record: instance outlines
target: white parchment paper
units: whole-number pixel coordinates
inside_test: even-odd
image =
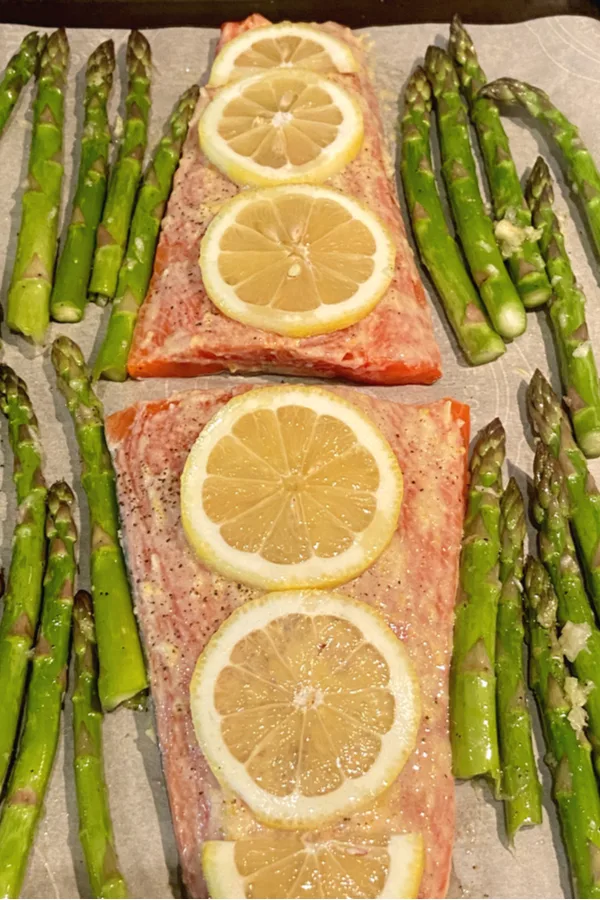
[[[118,712],[106,717],[104,735],[107,774],[119,857],[133,897],[181,896],[177,857],[151,713]],[[457,834],[450,897],[549,898],[571,895],[545,764],[539,759],[544,782],[544,826],[519,834],[514,849],[507,848],[501,805],[493,802],[485,788],[464,784],[457,788]],[[580,127],[583,138],[600,161],[600,22],[578,17],[556,17],[518,25],[473,27],[471,31],[489,79],[509,74],[543,86]],[[508,472],[516,474],[525,489],[532,462],[531,440],[524,413],[524,391],[530,375],[538,365],[559,389],[554,351],[544,314],[530,315],[528,330],[498,362],[475,370],[464,366],[429,284],[424,280],[432,301],[435,328],[444,359],[444,378],[432,387],[370,389],[375,393],[407,402],[420,402],[451,395],[470,404],[474,433],[495,415],[501,416],[508,433]],[[67,700],[60,747],[23,894],[31,898],[90,896],[77,834],[77,820],[73,789],[70,704]],[[48,480],[66,476],[75,487],[85,514],[73,431],[61,397],[57,394],[48,355],[26,346],[20,339],[5,335],[4,358],[27,380],[42,427]],[[178,95],[192,82],[204,80],[218,32],[187,28],[149,32],[154,61],[151,145],[155,142]],[[590,333],[600,354],[599,263],[595,263],[580,214],[564,186],[557,162],[543,136],[522,118],[505,120],[519,171],[525,174],[539,152],[544,153],[561,185],[557,200],[577,274],[587,295]],[[436,25],[371,28],[372,58],[392,154],[398,97],[416,61],[421,61],[428,43],[442,43],[448,28]],[[24,92],[0,145],[0,278],[5,298],[11,273],[30,136],[31,85]],[[93,48],[105,38],[114,37],[122,75],[126,32],[99,30],[69,31],[72,54],[67,94],[65,205],[70,204],[73,187],[71,175],[78,162],[78,144],[73,142],[79,129],[85,60]],[[100,389],[109,413],[136,400],[166,396],[177,389],[219,382],[216,378],[104,385]],[[0,481],[1,558],[7,567],[14,516],[10,453]],[[88,356],[96,352],[110,312],[91,307],[83,324],[67,329]],[[0,31],[0,64],[4,64],[28,28],[3,25]],[[118,80],[112,103],[114,114],[123,107]],[[84,553],[81,560],[81,584],[87,584],[88,561]],[[83,514],[82,547],[89,542]],[[7,446],[6,431],[1,424],[2,448]],[[60,333],[61,326],[53,325],[48,338]],[[600,466],[591,466],[598,478]]]

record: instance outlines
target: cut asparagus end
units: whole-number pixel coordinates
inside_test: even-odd
[[[52,307],[52,320],[63,323],[75,323],[82,320],[84,311],[83,308],[79,308],[69,303],[61,304],[55,302]]]
[[[522,295],[523,302],[527,310],[532,310],[537,309],[545,305],[549,299],[551,295],[546,288],[540,287],[533,290]]]
[[[29,338],[37,344],[43,343],[49,322],[49,285],[47,281],[42,279],[29,279],[18,284],[10,291],[7,316],[7,324],[10,330],[21,334]]]
[[[498,312],[496,326],[498,332],[505,339],[510,340],[520,336],[526,331],[527,323],[525,309],[521,306],[505,304]]]
[[[600,430],[594,430],[586,433],[580,437],[579,441],[581,450],[588,459],[596,458],[600,456]]]
[[[104,368],[96,374],[94,370],[94,380],[105,380],[117,383],[124,383],[127,379],[127,372],[126,368],[122,368],[115,366],[109,366]]]
[[[500,335],[488,335],[485,345],[477,355],[472,355],[470,361],[472,365],[477,366],[491,362],[503,355],[506,350],[506,346]]]

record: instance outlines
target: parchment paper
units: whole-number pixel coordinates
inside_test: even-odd
[[[151,713],[118,712],[106,717],[104,734],[107,775],[119,857],[133,897],[181,896],[177,858]],[[457,834],[450,897],[568,897],[570,888],[545,766],[539,761],[544,781],[544,826],[519,834],[513,851],[507,847],[500,804],[494,803],[486,789],[466,783],[457,788]],[[489,79],[509,74],[545,87],[558,105],[580,125],[583,138],[600,161],[600,22],[582,18],[559,17],[509,26],[476,26],[471,29]],[[471,404],[474,433],[495,415],[500,415],[507,429],[509,467],[525,488],[532,461],[531,440],[524,414],[524,388],[536,365],[542,367],[559,389],[555,357],[544,315],[530,315],[527,334],[511,346],[502,360],[476,370],[465,367],[426,279],[432,301],[436,332],[444,358],[444,378],[432,387],[373,389],[374,393],[412,403],[452,395]],[[70,704],[67,700],[60,747],[23,894],[29,898],[90,896],[77,834],[77,820],[73,790]],[[53,372],[47,354],[31,350],[22,340],[5,335],[4,357],[28,382],[42,428],[48,480],[66,476],[74,485],[84,511],[76,447],[62,398],[55,392]],[[149,33],[155,63],[151,136],[153,145],[177,96],[192,82],[204,79],[218,33],[212,30],[172,29]],[[415,62],[421,61],[428,43],[445,41],[448,29],[435,25],[373,28],[367,32],[373,44],[373,62],[393,154],[397,98]],[[31,85],[24,93],[0,145],[0,269],[4,297],[10,280],[30,134]],[[69,31],[72,53],[67,95],[65,206],[72,201],[71,171],[78,161],[78,147],[73,142],[82,99],[83,72],[87,56],[102,39],[115,38],[121,75],[124,67],[125,31]],[[568,247],[589,302],[588,312],[591,335],[600,354],[599,264],[595,265],[580,214],[561,182],[557,205],[564,219]],[[203,382],[175,380],[100,386],[108,413],[139,399],[162,396]],[[524,174],[540,151],[548,157],[555,175],[560,178],[558,165],[538,131],[528,129],[524,120],[512,119],[505,122],[519,170]],[[2,473],[0,505],[2,563],[7,567],[14,516],[10,453]],[[67,329],[88,355],[96,352],[109,313],[92,306],[83,324]],[[0,31],[0,64],[4,64],[28,28],[4,25]],[[88,584],[88,559],[81,558],[81,585]],[[122,102],[118,81],[112,102],[114,113]],[[87,547],[88,537],[84,524],[81,546]],[[53,325],[49,338],[60,332],[61,326]],[[2,423],[2,447],[6,447],[6,432]],[[600,477],[600,465],[591,466]],[[217,377],[203,383],[217,384]]]

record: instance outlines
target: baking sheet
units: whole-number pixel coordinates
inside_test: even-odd
[[[107,775],[119,858],[133,897],[181,897],[177,858],[151,714],[123,710],[106,717],[104,734]],[[549,788],[548,772],[539,760],[544,782],[544,825],[518,835],[514,849],[507,847],[501,807],[481,785],[464,784],[457,787],[457,834],[450,897],[514,897],[547,898],[570,896],[568,877]],[[557,17],[513,25],[470,28],[489,79],[510,74],[546,88],[558,105],[580,125],[583,138],[600,160],[600,22],[580,17]],[[374,393],[408,402],[420,402],[451,395],[470,404],[474,432],[498,414],[507,428],[508,472],[515,474],[524,489],[533,454],[524,412],[525,386],[537,365],[559,386],[552,342],[543,314],[529,316],[528,332],[497,362],[476,370],[465,367],[428,282],[424,279],[434,307],[434,322],[444,361],[444,378],[433,387],[373,388]],[[67,701],[61,743],[23,894],[30,898],[90,896],[77,834],[77,819],[73,789],[70,705]],[[84,502],[78,479],[77,448],[64,403],[54,388],[54,375],[47,353],[34,350],[13,336],[5,336],[4,357],[27,381],[42,427],[48,481],[65,476],[75,486],[80,504]],[[204,80],[218,32],[188,28],[147,32],[152,45],[154,68],[151,144],[155,142],[178,95],[192,82]],[[448,29],[435,24],[371,28],[367,31],[392,154],[398,96],[415,62],[421,61],[428,43],[443,43]],[[31,86],[27,87],[0,144],[0,205],[0,267],[4,297],[10,280],[29,145]],[[123,76],[126,32],[101,30],[69,31],[72,55],[67,93],[65,207],[70,206],[73,187],[71,173],[78,160],[78,147],[72,150],[83,93],[85,61],[94,46],[111,36],[116,41],[120,71]],[[587,295],[590,332],[600,354],[600,306],[598,302],[598,272],[579,212],[562,184],[557,200],[577,274]],[[218,383],[216,378],[100,385],[108,413],[139,399],[163,397],[181,388]],[[522,119],[505,120],[519,172],[526,172],[539,152],[547,156],[557,178],[560,171],[543,138]],[[7,566],[15,512],[11,479],[12,460],[9,455],[0,477],[0,533],[3,565]],[[84,323],[65,329],[89,356],[97,351],[109,312],[91,306]],[[0,31],[0,61],[7,60],[28,28],[4,25]],[[123,109],[118,82],[112,99],[113,113]],[[88,584],[88,559],[81,559],[81,585]],[[50,340],[65,327],[53,325]],[[88,543],[84,514],[82,546]],[[2,422],[2,447],[8,446]],[[600,463],[591,469],[600,477]]]

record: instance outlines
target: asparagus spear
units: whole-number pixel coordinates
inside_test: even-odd
[[[137,30],[130,33],[127,49],[128,91],[123,139],[114,171],[111,176],[106,203],[96,237],[96,247],[89,290],[98,304],[105,305],[115,294],[118,276],[128,235],[135,198],[140,178],[147,141],[148,122],[150,109],[151,51],[146,38]]]
[[[108,40],[97,47],[88,59],[86,74],[86,87],[84,101],[84,124],[81,142],[81,156],[77,184],[70,221],[65,242],[58,264],[50,302],[52,319],[64,322],[80,321],[84,314],[97,229],[101,218],[106,192],[110,134],[108,120],[107,103],[112,87],[115,61],[113,40]]]
[[[498,726],[505,818],[508,836],[511,841],[522,826],[542,823],[541,788],[532,746],[531,720],[526,701],[522,654],[524,635],[522,616],[521,583],[523,575],[523,546],[526,528],[524,507],[521,493],[515,480],[511,478],[500,502],[500,565],[499,572],[501,587],[498,610],[496,649],[496,662]]]
[[[41,57],[39,70],[37,95],[34,104],[33,132],[29,160],[27,188],[23,196],[21,223],[11,281],[8,294],[7,322],[11,330],[18,332],[40,343],[43,339],[49,322],[49,304],[57,246],[58,221],[64,168],[62,158],[64,107],[64,90],[69,54],[69,46],[64,28],[51,33]]]
[[[422,260],[434,282],[453,330],[468,362],[472,365],[479,365],[497,358],[505,351],[504,343],[490,326],[475,288],[465,268],[458,248],[448,229],[432,168],[430,139],[431,90],[423,68],[417,68],[408,82],[405,93],[405,109],[402,121],[401,172],[414,233]]]
[[[191,117],[199,95],[199,87],[193,86],[182,95],[169,121],[167,133],[158,144],[152,161],[148,167],[136,203],[125,256],[119,272],[117,290],[107,332],[94,367],[94,377],[123,382],[127,376],[126,365],[139,308],[145,298],[150,280],[161,221],[171,188],[173,178]]]
[[[553,138],[562,153],[563,168],[574,193],[581,199],[598,255],[600,255],[600,175],[592,156],[581,140],[578,129],[554,106],[546,93],[537,87],[509,78],[503,78],[484,86],[481,90],[481,96],[509,104],[522,106],[535,118],[548,127]]]
[[[454,644],[450,683],[450,717],[454,775],[459,778],[471,778],[482,774],[489,779],[497,792],[500,780],[500,771],[496,716],[495,648],[497,610],[500,591],[499,570],[499,528],[501,480],[501,468],[505,453],[505,432],[499,419],[494,419],[480,434],[474,447],[470,467],[470,486],[460,562],[460,577],[455,619]]]
[[[136,625],[124,559],[118,538],[119,520],[114,472],[105,439],[102,406],[91,385],[91,376],[78,346],[66,336],[60,336],[53,343],[52,360],[57,376],[58,387],[63,394],[74,423],[82,464],[82,483],[87,497],[91,524],[91,579],[100,663],[99,692],[103,708],[109,711],[147,688],[146,672]]]
[[[531,309],[543,305],[551,296],[551,289],[532,226],[531,214],[526,204],[507,136],[501,122],[499,111],[495,102],[475,95],[487,80],[479,62],[471,37],[463,26],[459,16],[455,15],[451,23],[449,47],[478,137],[497,222],[495,230],[497,239],[506,234],[507,263],[513,281],[526,308]]]
[[[10,58],[0,84],[0,135],[4,129],[23,88],[35,73],[41,53],[45,44],[46,37],[34,31],[26,35],[17,52]]]
[[[600,664],[600,631],[597,627],[586,593],[569,527],[569,499],[561,467],[541,441],[537,446],[534,462],[534,497],[533,514],[539,529],[539,550],[540,556],[548,571],[558,598],[558,617],[563,628],[568,622],[581,627],[588,638],[572,661],[575,673],[581,681],[593,685],[586,706],[589,717],[589,735],[597,764],[600,768]]]
[[[93,896],[99,898],[123,898],[128,896],[125,882],[119,870],[115,846],[104,772],[102,741],[102,711],[98,695],[98,664],[91,597],[86,591],[78,591],[75,598],[74,609],[73,644],[75,659],[75,680],[72,698],[73,710],[75,782],[79,817],[79,834]]]
[[[569,720],[570,707],[565,695],[566,670],[556,634],[556,597],[545,569],[537,560],[531,558],[527,561],[525,576],[525,593],[530,651],[530,684],[535,694],[541,717],[547,750],[546,761],[552,771],[554,799],[556,803],[576,897],[589,898],[600,897],[600,800],[588,742],[579,739]]]
[[[73,600],[73,589],[76,567],[75,558],[76,532],[71,509],[74,499],[71,489],[65,482],[57,482],[48,491],[48,512],[46,522],[48,549],[41,620],[28,690],[23,729],[0,820],[0,897],[19,897],[37,824],[40,817],[58,743],[63,695],[66,687]]]
[[[469,137],[466,111],[460,93],[459,82],[449,55],[441,48],[430,46],[426,52],[425,67],[436,100],[443,170],[455,223],[472,275],[494,327],[502,337],[510,339],[522,334],[526,327],[526,316],[523,304],[509,277],[496,242],[491,221],[485,211],[479,188]]]
[[[600,456],[600,387],[595,359],[589,336],[585,312],[585,297],[576,282],[558,220],[553,210],[553,191],[550,173],[544,160],[539,156],[531,172],[527,188],[527,194],[536,225],[542,232],[540,244],[553,285],[554,292],[549,311],[559,363],[563,388],[578,444],[588,458]]]
[[[10,443],[14,454],[14,477],[18,508],[8,581],[4,598],[4,609],[0,625],[0,761],[0,792],[3,786],[16,737],[31,649],[34,639],[40,608],[45,557],[45,519],[47,491],[42,472],[41,445],[38,423],[24,382],[7,365],[0,365],[0,407],[8,422]]]
[[[527,407],[533,431],[544,443],[559,462],[564,475],[569,496],[572,525],[587,586],[598,616],[600,617],[600,494],[587,465],[586,459],[574,440],[568,419],[562,409],[558,398],[541,372],[536,370],[529,386],[527,394]]]

